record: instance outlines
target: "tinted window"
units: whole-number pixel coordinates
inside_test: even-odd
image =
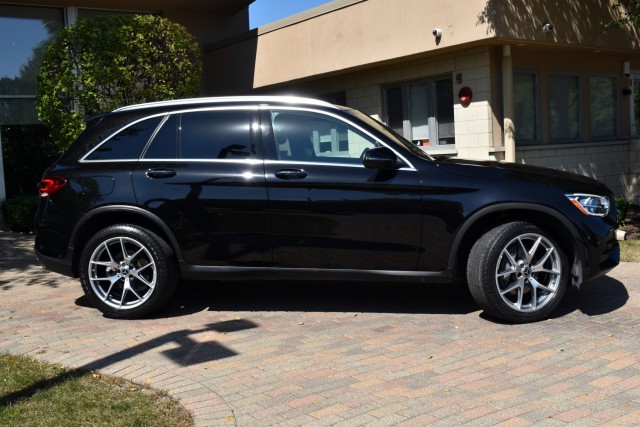
[[[273,111],[272,118],[277,153],[280,160],[308,161],[327,163],[360,163],[360,157],[364,151],[377,145],[372,139],[353,128],[346,123],[328,116],[305,112]]]
[[[250,127],[251,111],[206,111],[182,114],[180,128],[180,146],[179,157],[186,159],[245,159],[251,157],[251,131]]]
[[[150,146],[144,154],[144,159],[176,159],[178,150],[177,140],[178,132],[178,125],[179,115],[171,115],[162,125],[153,140]]]
[[[154,117],[134,124],[123,129],[101,145],[90,154],[86,159],[89,160],[137,160],[153,133],[162,119],[162,117]]]

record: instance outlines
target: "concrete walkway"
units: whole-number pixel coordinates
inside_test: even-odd
[[[126,321],[107,319],[88,305],[78,282],[40,269],[32,252],[33,237],[0,232],[0,352],[26,355],[75,368],[95,370],[166,390],[181,401],[193,413],[197,426],[353,426],[496,425],[640,425],[640,264],[623,264],[606,277],[585,285],[580,292],[570,292],[553,319],[530,325],[505,325],[483,318],[465,289],[436,285],[320,283],[212,283],[184,285],[169,308],[150,320]]]

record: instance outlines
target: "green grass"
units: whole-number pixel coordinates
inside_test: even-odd
[[[41,363],[29,358],[6,355],[0,355],[0,426],[44,426],[48,427],[65,426],[143,426],[147,427],[174,426],[192,426],[193,422],[190,414],[174,400],[162,393],[119,379],[105,377],[95,373],[71,371],[58,366]]]
[[[621,256],[621,261],[628,262],[640,262],[640,240],[628,240],[620,242]]]

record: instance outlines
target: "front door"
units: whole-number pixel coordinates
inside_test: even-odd
[[[363,168],[361,157],[365,150],[380,145],[371,135],[335,115],[318,111],[304,111],[283,108],[263,112],[262,123],[267,158],[265,166],[273,234],[273,252],[274,266],[292,268],[365,269],[374,270],[416,270],[421,230],[419,174],[410,166],[396,170],[376,170]]]

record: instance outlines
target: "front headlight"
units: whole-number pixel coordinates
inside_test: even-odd
[[[566,197],[582,212],[587,215],[604,217],[608,215],[610,207],[610,202],[608,197],[596,195],[572,193],[574,194],[565,194]]]

